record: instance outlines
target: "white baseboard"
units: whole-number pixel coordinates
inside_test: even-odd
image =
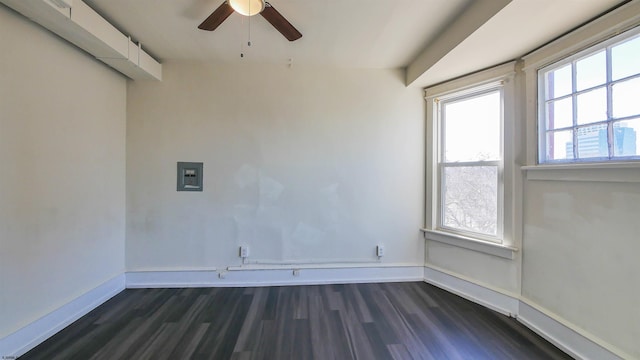
[[[48,314],[0,340],[0,357],[16,357],[21,356],[67,326],[105,302],[125,289],[125,277],[123,273],[104,283]]]
[[[425,267],[425,282],[436,286],[491,309],[508,316],[516,317],[519,306],[519,300],[517,295],[507,293],[492,289],[485,285],[481,285],[474,282],[459,275],[455,275],[446,271],[432,267]]]
[[[630,355],[603,341],[547,310],[518,295],[507,293],[493,289],[484,284],[480,284],[463,276],[440,269],[427,266],[425,270],[425,282],[429,283],[469,300],[506,315],[514,317],[521,323],[576,359],[593,360],[610,360],[632,359]]]
[[[137,271],[125,273],[126,279],[126,288],[175,288],[198,287],[211,287],[212,279],[218,278],[218,273],[214,270],[174,270],[170,271]]]
[[[574,325],[563,320],[558,316],[538,306],[532,304],[526,299],[521,299],[517,320],[576,359],[611,360],[633,359],[630,355],[626,354],[613,346],[599,339]]]
[[[343,283],[390,282],[413,281],[423,281],[424,277],[423,266],[419,265],[411,266],[379,266],[373,267],[369,265],[368,267],[324,268],[302,268],[294,266],[290,269],[268,269],[252,268],[242,269],[236,268],[230,271],[158,271],[126,272],[126,288],[165,288],[188,287],[241,287],[332,284]],[[296,272],[294,276],[294,267]]]

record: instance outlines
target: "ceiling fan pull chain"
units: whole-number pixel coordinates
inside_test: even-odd
[[[248,19],[248,40],[247,44],[250,48],[251,44],[251,16],[249,16]],[[250,3],[249,1],[249,11],[250,9],[251,1]]]
[[[240,57],[243,58],[244,58],[244,43],[241,39],[240,44]],[[241,20],[241,24],[244,24],[244,17],[242,17]]]

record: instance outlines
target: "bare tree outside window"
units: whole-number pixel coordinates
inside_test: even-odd
[[[497,219],[498,215],[497,200],[497,166],[474,166],[472,167],[449,167],[444,169],[443,196],[444,211],[443,226],[495,236],[497,232]]]

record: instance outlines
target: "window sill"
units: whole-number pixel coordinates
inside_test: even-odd
[[[572,181],[605,182],[640,183],[640,162],[612,162],[610,163],[580,163],[562,164],[544,165],[522,166],[521,170],[526,172],[526,179],[530,181],[540,180],[547,181]]]
[[[514,259],[515,254],[518,250],[518,248],[501,244],[476,239],[459,235],[428,229],[421,229],[426,240],[434,241],[467,249],[508,259]]]

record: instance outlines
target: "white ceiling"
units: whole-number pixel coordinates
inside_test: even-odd
[[[197,29],[198,25],[214,10],[222,4],[223,0],[84,0],[88,4],[126,34],[130,34],[160,60],[173,59],[185,59],[239,61],[241,49],[244,45],[245,60],[264,62],[285,62],[291,57],[295,63],[305,64],[373,68],[389,68],[405,66],[422,48],[426,43],[463,10],[464,6],[474,0],[270,0],[269,2],[303,34],[302,38],[294,42],[289,42],[260,15],[249,18],[234,13],[218,28],[212,32]],[[249,33],[248,19],[250,19],[252,47],[248,50],[246,44]]]
[[[512,60],[520,57],[579,26],[625,1],[621,0],[513,0],[495,16],[443,57],[434,65],[424,72],[420,78],[416,80],[416,84],[424,86],[441,82],[445,80]]]
[[[412,85],[425,86],[514,59],[583,23],[625,0],[521,0],[503,1],[492,14],[498,12],[462,39],[454,38],[452,26],[457,18],[480,2],[494,7],[498,0],[270,0],[268,1],[304,35],[300,40],[289,42],[259,15],[249,19],[234,13],[214,32],[198,30],[198,26],[223,0],[83,0],[122,31],[141,43],[145,49],[162,61],[176,59],[232,62],[241,61],[276,63],[287,63],[291,58],[294,64],[366,68],[401,68],[409,66],[418,67],[418,76],[407,81]],[[438,61],[423,66],[414,62],[421,56],[429,55],[430,47],[439,38],[441,43],[450,41],[447,51],[437,56]],[[252,47],[245,46],[249,36],[249,25]]]

